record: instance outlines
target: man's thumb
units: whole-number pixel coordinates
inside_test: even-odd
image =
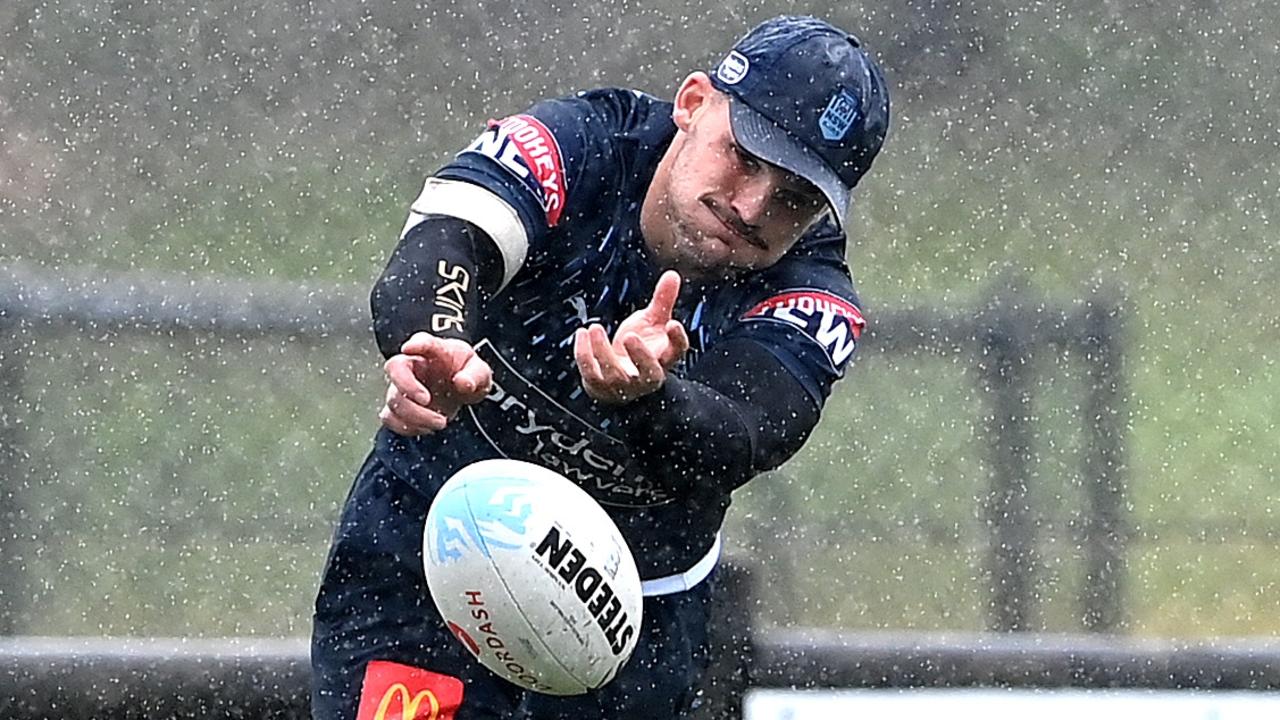
[[[647,310],[647,314],[653,322],[664,322],[672,318],[676,302],[678,298],[681,285],[681,278],[678,272],[668,269],[659,279],[656,285],[653,296]]]

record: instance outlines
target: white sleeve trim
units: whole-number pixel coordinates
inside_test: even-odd
[[[720,557],[722,545],[721,533],[717,532],[713,544],[706,554],[685,572],[658,578],[641,581],[642,595],[648,597],[672,594],[686,591],[696,586],[708,577],[714,569]]]
[[[527,233],[515,209],[494,193],[478,185],[462,181],[433,178],[426,179],[422,192],[412,204],[409,217],[400,235],[401,238],[429,214],[447,215],[472,223],[486,233],[497,245],[503,260],[503,277],[500,288],[504,288],[524,264],[528,251],[529,242]]]

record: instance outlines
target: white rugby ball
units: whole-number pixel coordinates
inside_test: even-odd
[[[584,490],[549,468],[509,459],[479,461],[462,469],[443,484],[428,513],[423,540],[424,571],[432,599],[452,632],[485,667],[522,688],[552,695],[578,695],[610,682],[634,651],[641,625],[642,599],[640,578],[631,552],[609,515]]]

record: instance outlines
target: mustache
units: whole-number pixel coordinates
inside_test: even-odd
[[[702,201],[714,215],[724,223],[737,235],[749,244],[762,250],[767,249],[767,245],[759,236],[760,226],[750,224],[745,221],[730,207],[723,206],[711,197],[704,197]]]

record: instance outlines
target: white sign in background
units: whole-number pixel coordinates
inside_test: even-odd
[[[1029,689],[880,689],[823,691],[752,690],[746,695],[744,720],[982,720],[1140,720],[1151,717],[1161,720],[1275,720],[1280,718],[1280,692],[1139,690]]]

